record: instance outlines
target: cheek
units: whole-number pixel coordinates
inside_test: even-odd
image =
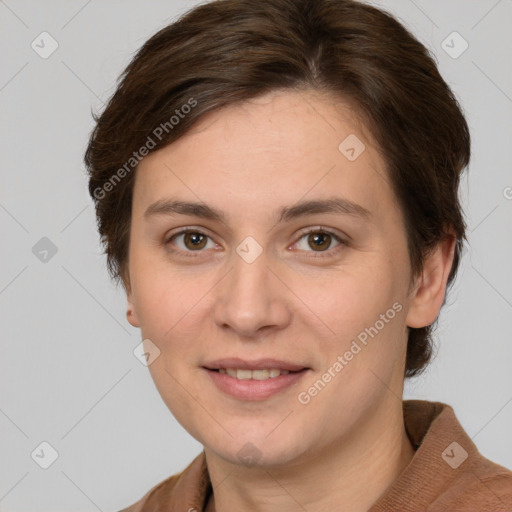
[[[161,355],[159,362],[174,375],[182,374],[195,366],[200,341],[212,333],[211,322],[212,295],[208,296],[208,291],[212,289],[215,282],[214,277],[191,275],[191,271],[168,273],[141,274],[136,294],[137,312],[141,333],[144,339],[148,338],[159,348]],[[174,387],[172,379],[157,365],[151,371],[155,380],[169,380],[168,385]]]
[[[170,329],[176,321],[173,312],[177,312],[173,298],[175,294],[171,288],[163,287],[157,282],[153,283],[149,280],[145,280],[144,283],[137,288],[136,297],[136,306],[141,332],[144,337],[154,338],[162,338],[163,333]]]
[[[300,278],[292,285],[295,292],[328,327],[338,335],[345,339],[345,334],[362,329],[379,318],[379,314],[390,308],[395,301],[399,299],[399,288],[393,280],[392,269],[381,262],[369,261],[364,265],[354,266],[324,276],[319,274],[308,279]]]
[[[204,286],[199,279],[190,276],[190,271],[184,270],[173,270],[167,261],[162,261],[163,257],[158,249],[146,250],[139,248],[134,248],[130,271],[132,277],[135,306],[142,334],[147,337],[154,336],[160,338],[183,318],[199,299],[201,295],[201,290]]]
[[[325,337],[318,339],[320,351],[324,353],[324,362],[328,367],[335,363],[338,356],[346,354],[343,373],[350,382],[361,378],[360,371],[367,373],[367,368],[381,368],[383,373],[388,374],[397,358],[401,357],[404,347],[404,307],[401,284],[397,283],[393,268],[383,258],[378,262],[355,268],[333,275],[320,286],[306,287],[304,281],[297,289],[297,293],[315,314],[310,320],[318,326],[317,332],[325,333]],[[339,384],[345,379],[338,379]]]

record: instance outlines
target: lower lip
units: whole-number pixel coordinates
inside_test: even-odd
[[[299,381],[309,371],[306,369],[296,372],[280,375],[276,377],[263,380],[247,379],[243,381],[217,371],[205,369],[210,376],[214,383],[220,390],[229,395],[238,399],[247,400],[263,400],[291,386]]]

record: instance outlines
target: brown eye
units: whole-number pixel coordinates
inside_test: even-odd
[[[347,245],[345,241],[338,235],[328,230],[317,228],[304,232],[297,242],[294,244],[295,248],[305,253],[310,253],[308,257],[327,257],[332,256]]]
[[[215,248],[215,244],[209,236],[201,232],[190,229],[186,229],[172,235],[165,241],[165,245],[173,252],[185,255],[193,252],[200,253],[207,252],[202,249],[211,249]]]
[[[193,250],[203,249],[207,241],[207,237],[200,233],[196,233],[192,232],[184,234],[184,244],[188,249]]]
[[[323,251],[329,248],[331,243],[332,239],[331,235],[321,232],[311,232],[308,237],[308,245],[316,251]]]

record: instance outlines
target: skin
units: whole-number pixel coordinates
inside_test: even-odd
[[[384,163],[377,147],[346,102],[308,90],[276,92],[205,115],[184,137],[146,157],[138,166],[134,188],[127,282],[128,320],[158,347],[161,355],[148,367],[163,400],[181,425],[204,446],[214,493],[207,510],[226,511],[367,510],[382,495],[415,455],[405,430],[401,409],[408,327],[428,326],[436,319],[445,296],[446,282],[453,258],[454,237],[446,237],[426,260],[422,274],[412,279],[402,212],[387,179]],[[298,363],[311,369],[297,384],[262,401],[233,399],[216,388],[202,365],[220,357],[260,358],[270,357]],[[396,302],[403,307],[308,404],[299,403],[298,394],[312,386],[364,330],[374,324]],[[370,211],[368,219],[337,213],[312,214],[277,224],[277,210],[304,200],[334,198],[344,197]],[[226,223],[187,215],[157,215],[144,219],[145,209],[156,200],[167,198],[203,202],[225,212]],[[349,161],[337,147],[349,134],[355,134],[367,147],[355,161]],[[249,235],[263,248],[263,253],[251,264],[240,257],[235,248]],[[328,238],[320,252],[303,232],[310,228],[324,234],[326,229],[348,241],[346,245]],[[182,235],[165,242],[186,226],[207,234],[207,245],[199,250]],[[250,441],[259,458],[255,464],[244,464],[237,453]]]

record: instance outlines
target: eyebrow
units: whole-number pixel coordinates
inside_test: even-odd
[[[348,215],[367,219],[371,217],[371,212],[360,205],[344,198],[338,198],[304,201],[291,206],[283,207],[278,213],[278,218],[277,223],[284,222],[309,215],[331,213]],[[145,211],[144,218],[147,219],[154,216],[163,215],[187,215],[224,223],[228,222],[224,212],[206,204],[197,202],[189,202],[177,200],[160,199],[150,205]]]

